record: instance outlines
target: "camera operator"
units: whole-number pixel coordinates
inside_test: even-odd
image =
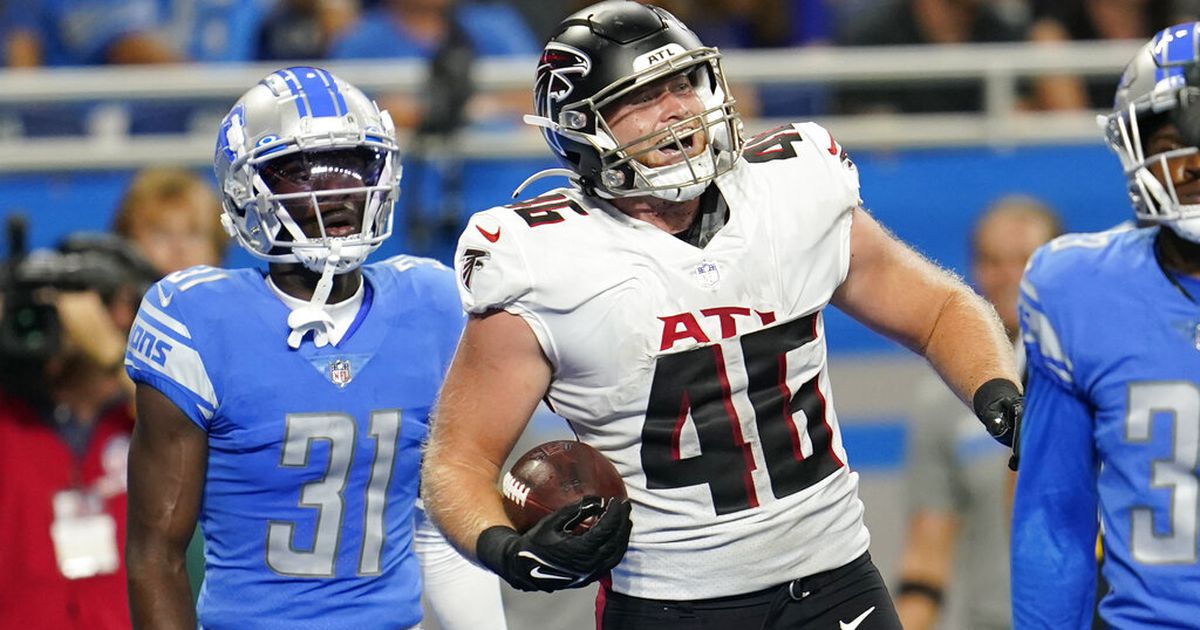
[[[137,308],[137,299],[157,274],[121,239],[107,235],[74,235],[57,249],[24,255],[19,230],[10,228],[10,259],[0,279],[0,512],[0,624],[0,628],[49,629],[130,627],[122,553],[125,524],[125,462],[133,421],[121,365],[126,335]]]

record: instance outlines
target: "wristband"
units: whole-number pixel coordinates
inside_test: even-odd
[[[931,601],[935,606],[940,608],[943,602],[944,594],[943,589],[928,582],[917,580],[902,580],[898,588],[898,593],[897,597],[902,597],[908,595],[923,597]]]
[[[508,548],[520,535],[513,528],[503,525],[495,525],[482,531],[476,540],[475,552],[477,559],[487,568],[498,575],[506,576],[505,567]]]

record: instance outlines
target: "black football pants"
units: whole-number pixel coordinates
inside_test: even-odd
[[[844,566],[756,592],[737,596],[689,601],[650,600],[615,593],[605,585],[597,604],[598,630],[876,630],[901,630],[901,626],[885,584],[867,552],[857,559]]]

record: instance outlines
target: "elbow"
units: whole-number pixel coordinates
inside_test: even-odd
[[[186,574],[186,551],[188,540],[184,540],[181,544],[167,544],[154,536],[146,535],[130,530],[127,538],[124,556],[128,580],[131,587],[137,584],[157,581],[163,576],[173,573]]]
[[[909,348],[923,356],[928,356],[930,349],[934,344],[940,330],[957,302],[962,299],[960,290],[951,290],[941,301],[931,320],[918,332],[913,333],[904,342]]]
[[[139,590],[142,585],[154,584],[157,564],[154,560],[153,554],[149,553],[144,544],[137,541],[133,536],[127,540],[124,557],[126,566],[127,582],[131,593]]]
[[[425,448],[420,472],[421,486],[421,496],[426,513],[432,517],[441,507],[446,485],[450,482],[448,472],[445,465],[445,449],[441,447],[439,442],[432,439]]]
[[[931,351],[935,351],[944,339],[952,338],[966,330],[979,330],[985,328],[1002,330],[999,317],[993,307],[963,284],[953,288],[946,294],[932,318],[919,334],[913,335],[914,343],[911,347],[920,354],[928,357]]]

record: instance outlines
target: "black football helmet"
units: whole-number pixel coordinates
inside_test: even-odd
[[[521,186],[545,174],[569,174],[587,191],[608,198],[650,195],[670,200],[685,200],[699,195],[710,181],[731,168],[741,148],[741,124],[723,72],[719,50],[702,45],[698,37],[675,17],[660,8],[627,0],[610,0],[593,5],[566,18],[544,48],[537,70],[534,89],[535,116],[525,116],[525,122],[539,127],[558,160],[570,171],[555,170],[540,172]],[[606,106],[643,85],[678,75],[688,75],[704,108],[697,114],[624,144],[618,143],[602,113]],[[660,148],[674,148],[684,159],[669,165],[652,168],[638,161],[639,157]],[[690,157],[685,147],[692,145],[692,135],[703,133],[707,141],[705,151]]]

